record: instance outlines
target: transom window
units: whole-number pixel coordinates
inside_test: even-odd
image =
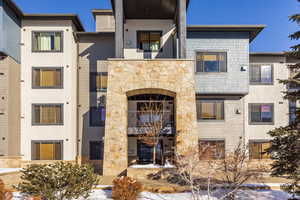
[[[33,39],[32,43],[33,51],[36,52],[60,52],[62,51],[63,41],[63,33],[61,32],[33,32]]]
[[[200,139],[199,141],[199,145],[200,159],[206,160],[223,159],[225,158],[225,140],[214,140]]]
[[[271,143],[269,142],[263,141],[265,142],[259,141],[250,141],[249,145],[250,155],[250,159],[270,159],[270,154],[267,153],[267,149],[271,147]]]
[[[107,73],[105,72],[100,72],[98,73],[91,73],[91,77],[89,78],[91,78],[90,87],[91,91],[106,91],[107,89]]]
[[[62,160],[63,148],[63,141],[33,141],[32,144],[32,160]]]
[[[63,86],[63,68],[33,68],[32,73],[32,84],[33,88],[62,88]]]
[[[63,104],[33,104],[32,109],[32,119],[33,125],[63,125]]]
[[[196,57],[196,72],[227,72],[227,53],[225,52],[197,52]]]
[[[274,110],[273,104],[249,104],[249,120],[250,124],[273,124],[274,118],[273,114]]]
[[[250,67],[250,84],[254,84],[252,85],[259,84],[273,84],[273,69],[272,65],[264,64],[265,65],[255,64],[251,64]]]
[[[90,146],[89,150],[90,150],[89,154],[90,160],[103,160],[103,142],[101,141],[90,141]]]
[[[157,51],[159,51],[161,47],[160,41],[162,36],[162,32],[160,31],[137,31],[137,43],[138,49],[148,52]]]
[[[204,99],[197,99],[196,103],[197,109],[197,119],[200,120],[224,120],[224,100],[220,100]]]
[[[90,126],[103,126],[105,125],[105,121],[106,115],[105,106],[99,106],[97,107],[91,107],[90,110]]]

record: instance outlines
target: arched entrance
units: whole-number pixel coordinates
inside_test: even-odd
[[[142,167],[148,165],[161,165],[159,166],[167,165],[173,162],[175,146],[175,136],[176,132],[175,115],[175,94],[168,92],[170,91],[154,90],[149,90],[131,92],[135,95],[128,96],[128,127],[127,131],[128,137],[128,166],[137,166]]]

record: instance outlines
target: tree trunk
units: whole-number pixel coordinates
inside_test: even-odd
[[[156,162],[156,145],[154,145],[153,148],[153,163],[155,166]]]

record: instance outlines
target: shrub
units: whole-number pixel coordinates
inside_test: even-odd
[[[115,200],[137,200],[137,199],[139,195],[142,190],[142,185],[136,180],[132,178],[128,177],[120,177],[122,178],[117,178],[113,180],[112,198]]]
[[[0,179],[0,200],[11,200],[12,198],[12,192],[5,188],[5,186],[4,182]]]
[[[81,166],[77,164],[66,163],[62,162],[58,162],[53,164],[37,165],[31,165],[21,171],[21,182],[15,188],[19,191],[26,196],[30,196],[41,197],[42,199],[53,200],[57,200],[70,199],[82,197],[87,198],[89,195],[92,189],[98,182],[97,175],[93,173],[93,168],[87,165]]]

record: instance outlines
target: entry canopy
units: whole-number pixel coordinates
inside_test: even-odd
[[[123,0],[124,10],[125,19],[176,19],[177,13],[177,5],[178,0]],[[112,4],[112,8],[114,9],[114,2],[118,0],[111,0]],[[187,8],[190,0],[185,0],[187,4]]]

